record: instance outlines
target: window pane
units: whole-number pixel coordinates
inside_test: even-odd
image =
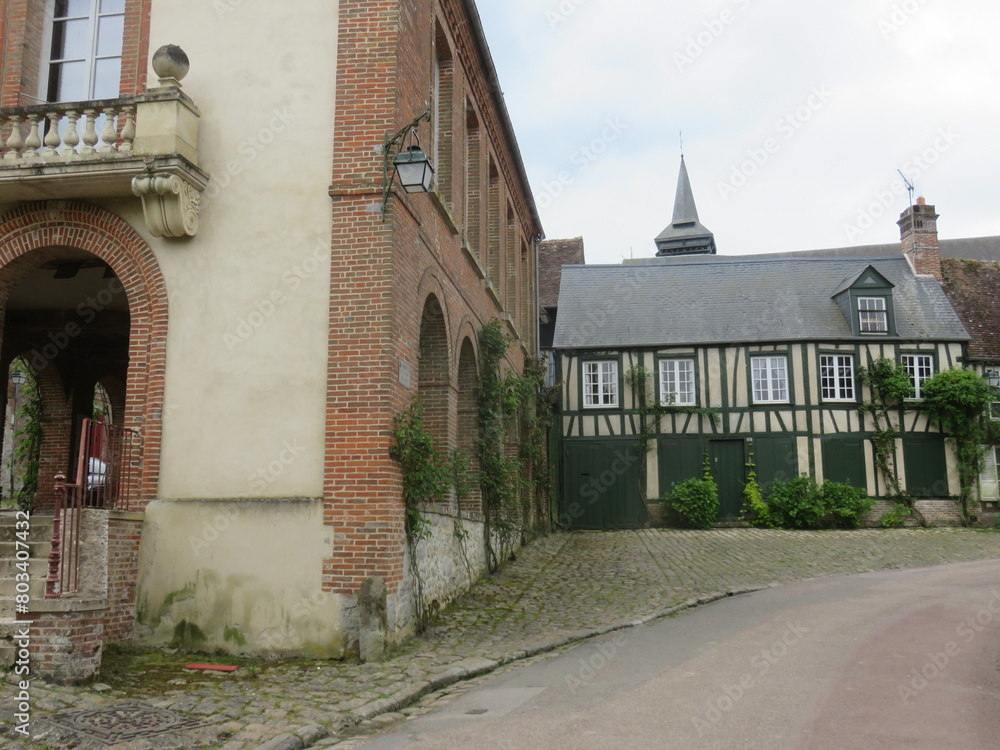
[[[114,98],[118,96],[120,89],[121,59],[116,57],[98,60],[95,65],[95,77],[93,99],[99,99]]]
[[[49,95],[51,100],[61,102],[82,100],[87,98],[87,64],[83,62],[53,64],[50,68]]]
[[[125,5],[125,0],[101,0],[100,11],[102,13],[124,13]]]
[[[124,28],[124,16],[118,16],[103,17],[99,21],[97,56],[121,56],[122,48]]]
[[[89,16],[92,4],[92,0],[56,0],[55,4],[54,15],[55,18],[63,18],[69,16]],[[124,5],[124,0],[117,1]]]
[[[53,23],[53,31],[51,59],[55,60],[70,59],[84,59],[90,55],[90,23],[88,19],[61,21]]]

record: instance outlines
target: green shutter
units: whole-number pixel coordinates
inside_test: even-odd
[[[629,439],[591,439],[563,442],[562,489],[558,520],[562,526],[572,529],[603,529],[640,528],[647,522],[645,508],[639,493],[639,471],[643,457],[639,456],[638,440]]]
[[[752,448],[753,458],[756,469],[758,483],[763,489],[776,480],[785,481],[794,478],[798,475],[798,459],[794,438],[786,436],[778,437],[755,437]]]
[[[659,464],[659,485],[661,497],[669,493],[675,483],[691,478],[701,477],[702,471],[702,444],[700,439],[696,437],[664,437],[659,438],[658,448]]]
[[[827,480],[842,482],[849,482],[853,487],[867,488],[867,477],[864,450],[864,439],[858,436],[852,437],[839,437],[823,437],[822,444],[823,478]]]
[[[906,474],[906,489],[916,497],[925,497],[944,498],[949,497],[949,488],[944,440],[943,436],[937,434],[909,435],[904,436],[903,449]]]

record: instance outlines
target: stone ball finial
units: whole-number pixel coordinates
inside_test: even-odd
[[[165,79],[180,82],[189,71],[190,63],[186,53],[177,45],[169,44],[160,47],[154,54],[152,58],[152,66],[154,71],[163,83]]]

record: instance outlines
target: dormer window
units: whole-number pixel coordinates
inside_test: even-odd
[[[861,333],[874,334],[885,334],[889,333],[888,310],[886,297],[857,297],[859,320],[859,329]]]
[[[894,285],[872,265],[868,265],[843,281],[835,291],[832,298],[841,311],[854,336],[896,336],[896,330],[892,296]]]

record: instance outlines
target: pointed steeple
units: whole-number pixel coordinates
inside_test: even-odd
[[[655,240],[658,256],[697,254],[716,254],[716,248],[713,234],[700,223],[685,161],[682,154],[676,192],[672,222]]]

